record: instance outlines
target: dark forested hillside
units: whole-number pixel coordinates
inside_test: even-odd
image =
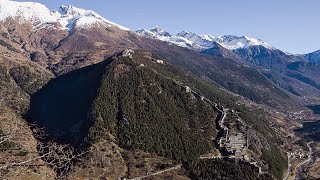
[[[186,91],[185,87],[179,85],[175,82],[167,79],[144,67],[132,62],[127,58],[118,58],[108,69],[102,79],[102,83],[97,95],[93,103],[92,109],[89,117],[93,124],[89,131],[89,141],[98,141],[102,139],[108,139],[112,136],[115,137],[120,146],[127,149],[138,149],[179,161],[197,157],[213,148],[211,137],[214,137],[215,132],[214,125],[216,114],[210,105],[193,96],[192,93]]]

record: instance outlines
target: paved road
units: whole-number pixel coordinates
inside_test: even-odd
[[[290,174],[291,166],[292,166],[290,160],[290,156],[288,156],[288,167],[286,176],[282,179],[284,180],[287,180]]]

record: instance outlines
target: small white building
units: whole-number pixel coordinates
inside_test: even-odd
[[[133,57],[133,55],[134,51],[130,49],[127,49],[123,51],[122,54],[123,57],[129,57],[131,60]]]
[[[185,86],[187,94],[188,93],[192,92],[191,91],[191,88],[187,86]]]
[[[160,64],[164,64],[164,61],[162,60],[156,60],[156,63]]]

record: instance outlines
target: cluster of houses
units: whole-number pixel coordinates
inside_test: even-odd
[[[301,158],[299,159],[307,158],[308,157],[308,153],[303,152],[300,148],[300,150],[297,150],[293,152],[288,151],[290,152],[287,152],[287,156],[291,158]]]

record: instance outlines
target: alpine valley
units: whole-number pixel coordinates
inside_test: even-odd
[[[320,140],[319,136],[320,86],[320,51],[297,55],[286,53],[259,39],[253,37],[228,35],[224,36],[202,35],[186,31],[174,35],[160,28],[131,30],[108,20],[94,12],[69,5],[52,10],[39,3],[0,0],[0,179],[268,179],[319,179]]]

